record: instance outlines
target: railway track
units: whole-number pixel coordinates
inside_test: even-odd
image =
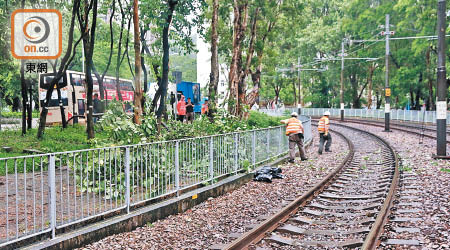
[[[391,123],[390,128],[392,130],[396,130],[416,135],[421,136],[432,139],[436,139],[436,129],[434,129],[430,127],[425,127],[423,128],[420,126],[410,124],[396,123]],[[344,122],[341,122],[340,119],[332,118],[329,119],[340,123],[353,123],[374,126],[384,128],[384,120],[383,122],[379,121],[374,121],[355,119],[350,119],[346,118]],[[447,137],[450,138],[450,131],[447,131]],[[448,144],[450,143],[450,139],[446,139]],[[312,121],[318,121],[318,119],[312,119]]]
[[[319,183],[278,212],[228,245],[223,249],[268,248],[284,248],[288,249],[309,248],[354,248],[373,249],[380,243],[379,238],[388,219],[399,180],[399,161],[394,150],[386,141],[375,135],[359,129],[340,124],[335,124],[333,134],[340,134],[347,141],[350,150],[343,162],[331,173]]]

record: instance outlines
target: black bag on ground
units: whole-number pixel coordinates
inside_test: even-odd
[[[260,174],[256,176],[255,176],[254,180],[257,181],[269,182],[270,184],[272,181],[272,175],[270,174]]]
[[[256,181],[261,181],[272,182],[272,178],[284,179],[284,175],[281,174],[282,170],[281,168],[266,166],[264,166],[264,167],[255,172],[254,179]]]

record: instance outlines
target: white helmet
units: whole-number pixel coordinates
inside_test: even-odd
[[[297,112],[292,112],[291,115],[293,117],[298,117],[298,116]]]
[[[330,112],[329,111],[325,111],[324,114],[324,116],[330,116]]]

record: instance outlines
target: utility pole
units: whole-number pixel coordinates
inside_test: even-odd
[[[298,57],[298,66],[297,64],[298,70],[298,87],[299,91],[298,98],[298,107],[297,105],[298,110],[298,114],[301,115],[302,104],[301,85],[301,81],[300,76],[301,68],[300,70],[301,64],[300,57]]]
[[[438,9],[437,13],[438,19],[438,54],[437,77],[437,103],[436,107],[437,119],[437,157],[446,157],[446,131],[447,109],[447,95],[446,72],[445,64],[446,52],[445,34],[446,24],[446,0],[438,0]]]
[[[343,40],[341,46],[341,68],[340,87],[340,111],[341,121],[344,121],[344,106],[345,108],[344,99],[344,62],[345,50],[344,46],[345,40]]]
[[[385,130],[383,131],[389,132],[390,130],[390,101],[391,91],[389,85],[389,56],[390,52],[389,41],[389,37],[391,33],[390,29],[389,18],[389,14],[386,14],[385,34],[386,38],[386,45],[385,66]]]

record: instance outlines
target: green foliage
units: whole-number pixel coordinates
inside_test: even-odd
[[[247,124],[253,128],[263,128],[280,125],[280,118],[266,115],[266,114],[254,111],[251,111],[248,120],[247,119]]]
[[[1,113],[1,117],[4,118],[21,118],[22,116],[22,112],[6,112],[2,111]],[[37,111],[33,111],[32,116],[34,118],[38,118],[39,116],[39,112]]]

